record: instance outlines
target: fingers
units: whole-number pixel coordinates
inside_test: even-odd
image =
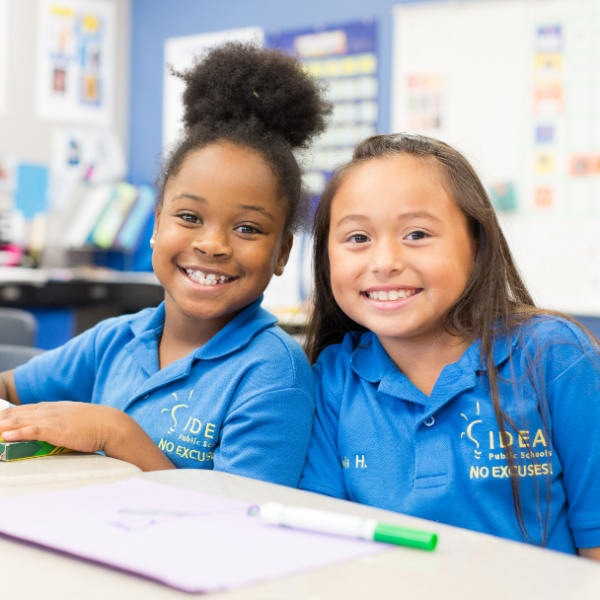
[[[0,433],[0,438],[1,438],[8,442],[39,440],[41,436],[41,429],[37,426],[26,426],[16,429]]]

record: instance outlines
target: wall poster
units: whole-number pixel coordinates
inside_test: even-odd
[[[305,182],[313,194],[320,195],[333,170],[350,159],[354,148],[358,141],[376,133],[378,129],[379,113],[378,96],[379,92],[378,63],[376,52],[376,25],[372,20],[336,26],[330,26],[283,32],[271,32],[267,38],[267,46],[286,50],[299,57],[316,77],[325,81],[328,86],[328,98],[335,106],[329,127],[323,135],[314,142],[312,166],[306,174]]]
[[[112,120],[115,71],[116,7],[112,1],[92,0],[39,0],[39,20],[37,75],[37,112],[40,119],[108,125]]]
[[[314,141],[305,165],[304,183],[316,201],[336,168],[350,159],[357,142],[378,132],[379,114],[379,101],[378,58],[376,52],[377,31],[376,24],[372,19],[358,22],[287,31],[275,31],[267,34],[266,47],[282,49],[293,54],[303,61],[312,74],[327,84],[327,98],[335,105],[327,131]],[[305,320],[304,304],[310,295],[311,275],[311,239],[305,235],[296,239],[284,277],[273,280],[265,295],[265,305],[287,323],[301,323]]]

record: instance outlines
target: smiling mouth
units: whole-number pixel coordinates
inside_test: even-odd
[[[202,285],[214,285],[231,282],[237,278],[235,277],[230,277],[223,275],[218,275],[214,273],[210,273],[206,274],[200,270],[190,269],[181,269],[191,280]]]
[[[421,292],[423,288],[419,288],[415,289],[404,289],[383,291],[370,291],[364,292],[365,296],[370,299],[383,302],[399,300],[411,297]]]

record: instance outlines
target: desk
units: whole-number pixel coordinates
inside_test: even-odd
[[[40,348],[49,349],[66,342],[73,335],[80,334],[104,319],[125,314],[134,313],[145,308],[158,306],[164,300],[164,291],[153,273],[122,272],[105,269],[80,268],[68,269],[30,269],[14,267],[0,267],[0,307],[24,308],[40,315],[40,311],[46,315],[48,311],[70,311],[74,322],[66,328],[73,331],[64,331],[65,325],[63,321],[50,328],[59,330],[41,334],[42,339],[51,343],[42,342]],[[44,329],[44,323],[40,323],[40,328]],[[52,317],[45,316],[52,323]]]
[[[98,483],[106,483],[141,474],[140,469],[134,465],[98,454],[74,453],[43,457],[13,462],[0,462],[0,498],[29,494],[41,491],[49,491]]]
[[[412,599],[509,600],[525,598],[542,598],[546,600],[597,600],[600,595],[600,565],[589,561],[443,525],[429,523],[413,518],[292,489],[216,472],[195,470],[178,470],[142,474],[142,478],[194,490],[260,503],[270,500],[376,518],[390,522],[436,530],[440,537],[437,551],[430,553],[397,547],[376,556],[212,596],[224,600],[363,600],[405,598]],[[94,600],[142,598],[146,600],[183,599],[191,596],[156,583],[103,566],[0,537],[1,584],[4,596],[13,598],[43,597],[47,600]],[[63,483],[63,487],[85,484],[82,479]],[[158,548],[158,552],[179,552],[179,548]],[[48,489],[46,484],[41,484],[37,490]],[[18,493],[30,493],[21,488]],[[92,484],[97,480],[89,479],[87,483]]]

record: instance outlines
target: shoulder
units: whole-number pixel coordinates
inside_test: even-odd
[[[308,381],[312,387],[312,376],[309,362],[307,356],[298,342],[276,325],[271,325],[256,335],[245,349],[245,362],[249,360],[258,370],[267,372],[269,379],[273,378],[281,380],[283,386],[292,387],[304,387],[304,383]]]
[[[344,383],[351,367],[351,363],[352,357],[357,348],[371,344],[372,333],[351,332],[346,334],[341,343],[329,346],[323,350],[313,368],[316,383],[327,385],[331,389],[338,387]]]
[[[122,333],[132,336],[139,334],[144,330],[150,321],[155,315],[158,309],[156,308],[149,308],[141,310],[137,313],[124,315],[110,318],[104,320],[99,323],[90,330],[94,335],[97,340],[102,341],[105,339],[112,339]]]
[[[583,358],[597,369],[600,364],[600,355],[599,350],[595,343],[579,325],[564,317],[552,314],[535,316],[523,324],[519,333],[520,350],[524,363],[539,362],[550,380],[563,373]]]

